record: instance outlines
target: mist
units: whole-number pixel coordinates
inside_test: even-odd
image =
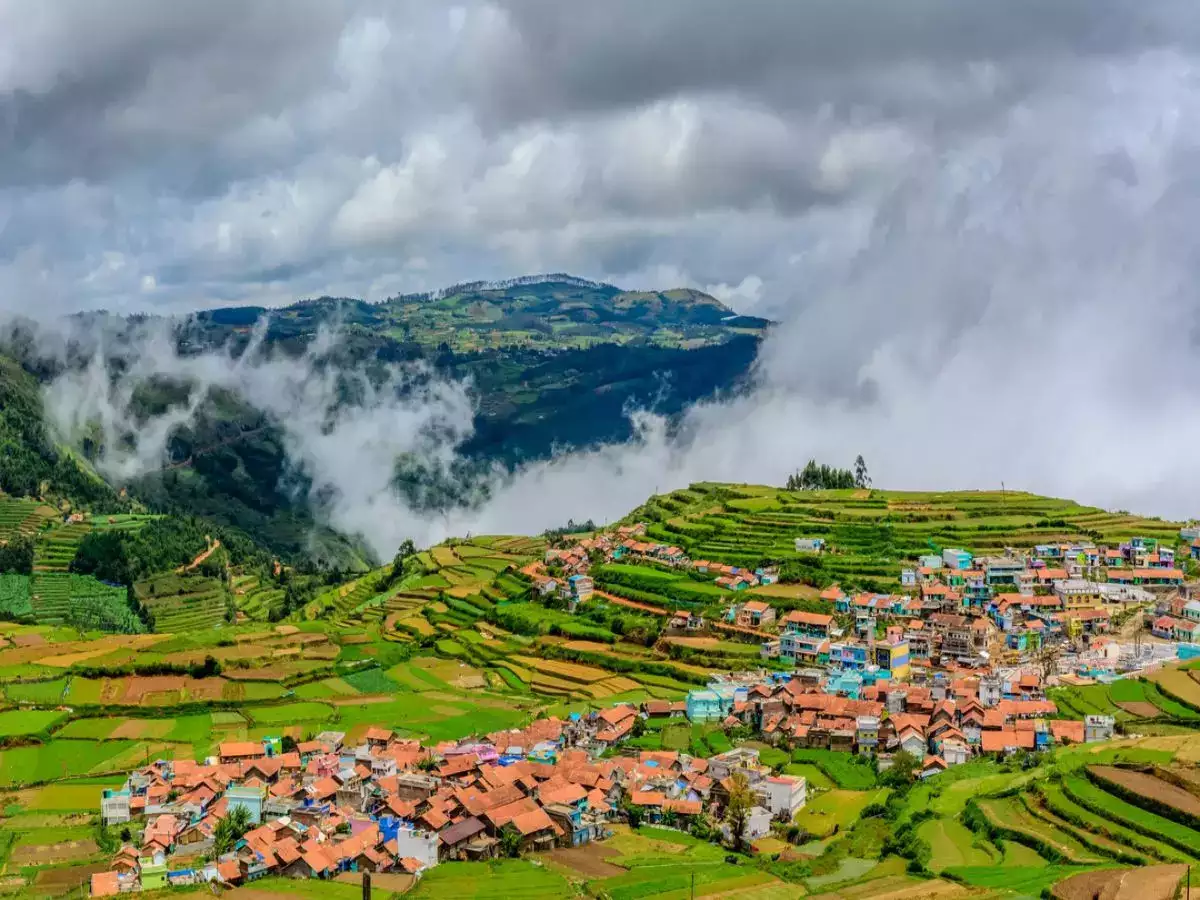
[[[413,454],[438,471],[449,472],[458,446],[470,435],[474,401],[470,386],[426,377],[418,391],[398,390],[420,374],[397,366],[380,387],[364,382],[360,404],[337,404],[338,371],[318,366],[337,333],[324,334],[301,358],[270,357],[254,346],[238,360],[220,353],[181,358],[162,332],[146,333],[126,378],[105,380],[93,367],[50,385],[48,403],[65,435],[98,421],[110,437],[100,468],[122,479],[160,466],[169,431],[195,414],[195,405],[179,407],[139,428],[135,447],[119,449],[115,436],[129,419],[131,385],[143,377],[167,375],[236,391],[281,424],[292,463],[312,480],[317,512],[334,528],[360,537],[383,559],[406,537],[423,544],[466,533],[540,531],[571,519],[612,521],[658,492],[703,479],[778,484],[811,457],[845,466],[861,452],[880,487],[919,489],[1023,489],[1156,516],[1188,517],[1200,508],[1200,420],[1193,401],[1200,370],[1195,280],[1200,204],[1187,170],[1198,159],[1196,94],[1171,56],[1110,69],[1106,83],[1074,86],[1016,107],[993,128],[944,145],[934,138],[908,158],[903,177],[859,203],[835,261],[824,263],[826,285],[795,303],[761,348],[751,392],[733,399],[690,408],[676,430],[649,411],[634,412],[635,438],[624,444],[566,453],[510,472],[494,471],[474,504],[431,513],[410,508],[390,487],[398,455]]]
[[[1154,516],[1187,517],[1199,513],[1200,301],[1197,297],[1200,206],[1200,11],[1177,0],[966,6],[952,0],[921,0],[919,14],[862,0],[807,4],[675,2],[616,4],[602,15],[570,3],[468,1],[453,11],[417,2],[402,15],[357,3],[297,6],[282,35],[272,21],[237,23],[238,8],[179,3],[170,16],[112,15],[103,28],[58,9],[28,43],[48,50],[15,58],[0,86],[15,138],[2,147],[6,211],[0,236],[0,307],[25,313],[103,308],[164,314],[228,304],[276,305],[322,294],[376,299],[468,280],[559,270],[633,289],[699,288],[780,323],[763,342],[748,391],[697,405],[670,424],[650,410],[631,410],[635,438],[624,444],[564,452],[512,472],[490,471],[467,503],[432,514],[409,506],[390,486],[401,454],[451,478],[478,400],[473,387],[400,366],[371,381],[330,364],[336,329],[298,359],[254,352],[179,356],[170,340],[147,329],[127,358],[127,380],[109,378],[102,348],[47,389],[48,406],[62,435],[104,434],[101,470],[118,482],[161,467],[171,432],[194,418],[208,388],[236,391],[278,423],[322,522],[361,538],[383,559],[407,536],[422,544],[470,532],[534,532],[574,520],[612,521],[657,492],[708,479],[780,484],[811,457],[844,467],[862,453],[878,486],[902,489],[1024,489]],[[129,432],[133,384],[154,376],[189,378],[198,386],[187,401]],[[335,403],[347,380],[357,384],[357,405]],[[198,76],[177,79],[179,46]]]

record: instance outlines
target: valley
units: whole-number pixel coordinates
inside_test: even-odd
[[[764,486],[704,483],[652,498],[605,531],[543,536],[475,536],[402,551],[393,563],[345,578],[293,569],[210,529],[148,514],[64,513],[22,498],[0,500],[9,540],[31,539],[30,572],[5,574],[6,619],[0,626],[0,795],[6,883],[20,895],[59,896],[92,873],[156,890],[151,822],[187,829],[227,816],[231,785],[191,810],[203,777],[261,786],[276,822],[295,822],[297,798],[321,791],[320,759],[353,758],[366,774],[352,801],[338,775],[340,814],[371,829],[399,820],[404,841],[446,837],[432,856],[375,856],[379,888],[427,896],[485,872],[497,891],[667,898],[682,888],[756,896],[1030,897],[1115,866],[1168,892],[1200,853],[1195,732],[1200,723],[1200,669],[1184,655],[1190,642],[1151,635],[1151,619],[1185,615],[1194,564],[1188,527],[1016,492],[907,493],[868,488],[794,491]],[[534,827],[511,860],[484,797],[508,798],[490,752],[528,770],[554,826],[582,814],[575,846]],[[184,894],[210,877],[247,892],[247,870],[217,860],[209,837],[172,833],[164,850]],[[783,819],[771,814],[732,852],[713,845],[741,778],[774,811],[773,783],[787,787]],[[304,857],[313,896],[336,896],[369,865],[329,851],[352,846],[331,833],[325,856]],[[180,799],[101,820],[100,792],[124,792],[144,780],[178,788]],[[398,772],[435,776],[422,800],[370,770],[383,759]],[[290,893],[300,870],[284,863],[251,882],[256,893]],[[137,877],[109,867],[125,832],[141,860]],[[977,645],[957,648],[956,618],[987,624]],[[287,837],[264,824],[249,831],[260,854]],[[460,848],[453,829],[479,821],[481,830]],[[619,768],[636,781],[595,792]],[[1068,591],[1067,565],[1092,593]],[[1152,577],[1151,553],[1176,565]],[[100,579],[119,568],[127,584]]]

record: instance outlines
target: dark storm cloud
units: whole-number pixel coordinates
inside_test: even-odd
[[[1154,511],[1176,512],[1200,491],[1194,460],[1200,421],[1189,412],[1198,372],[1200,171],[1199,7],[1189,0],[907,0],[608,0],[476,0],[212,2],[0,0],[0,308],[47,314],[85,308],[185,310],[216,303],[278,304],[317,294],[369,297],[539,271],[569,271],[638,288],[698,287],[783,323],[761,350],[754,393],[689,413],[681,446],[654,417],[639,416],[637,444],[561,458],[496,486],[490,507],[438,525],[452,530],[527,529],[626,512],[652,490],[692,478],[781,479],[812,454],[843,465],[863,451],[881,482],[918,487],[1021,486]],[[412,521],[384,488],[402,434],[372,438],[372,459],[345,464],[337,437],[298,437],[292,454],[315,471],[356,475],[339,493],[380,503],[351,503],[335,518],[350,531]],[[459,392],[439,401],[468,430]],[[989,440],[969,430],[986,419]]]
[[[819,287],[851,250],[870,208],[906,172],[1047,90],[1069,92],[1146,53],[1190,44],[1196,16],[1174,0],[1143,5],[1104,0],[964,4],[953,0],[723,3],[710,0],[602,4],[549,2],[380,4],[335,0],[255,3],[132,0],[100,5],[83,0],[33,5],[0,2],[0,271],[3,304],[39,291],[43,307],[184,308],[215,302],[281,303],[312,292],[377,296],[474,277],[556,268],[647,283],[662,277],[716,289],[777,315]]]
[[[248,5],[231,0],[197,3],[162,3],[155,0],[131,0],[102,4],[79,0],[48,4],[13,4],[5,13],[7,70],[0,69],[0,179],[7,184],[105,178],[134,169],[180,187],[205,164],[204,153],[223,133],[251,116],[277,114],[318,87],[325,74],[323,64],[335,48],[348,7],[339,0],[272,0]]]
[[[1038,68],[1084,57],[1120,56],[1196,39],[1194,23],[1180,21],[1190,12],[1180,0],[1145,4],[1111,0],[1015,0],[1003,3],[964,3],[957,0],[910,0],[901,4],[876,0],[805,0],[798,2],[729,3],[722,0],[620,0],[598,4],[561,3],[556,0],[500,0],[507,16],[480,24],[479,50],[489,65],[469,71],[486,113],[499,119],[550,116],[572,111],[618,107],[694,91],[734,91],[779,98],[846,99],[869,103],[894,99],[888,87],[877,79],[909,69],[918,80],[922,70],[989,62]]]

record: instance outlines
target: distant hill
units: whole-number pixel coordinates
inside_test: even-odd
[[[323,326],[337,327],[341,336],[333,361],[346,368],[377,372],[383,365],[420,361],[441,377],[470,381],[477,405],[473,436],[460,448],[461,461],[452,479],[440,479],[409,461],[399,465],[395,485],[417,503],[436,506],[465,495],[478,472],[548,457],[555,449],[588,447],[631,437],[628,409],[642,407],[672,417],[695,402],[739,388],[749,372],[770,321],[739,315],[710,295],[695,290],[628,291],[562,274],[455,286],[435,293],[399,296],[380,303],[329,297],[306,300],[278,310],[248,307],[207,310],[173,324],[180,353],[224,349],[239,353],[260,327],[270,350],[301,354]],[[174,429],[163,468],[118,486],[104,485],[86,463],[97,447],[52,448],[36,400],[36,381],[55,375],[15,343],[7,349],[25,368],[10,361],[8,382],[22,411],[8,433],[31,435],[23,445],[45,453],[23,451],[0,461],[0,474],[20,479],[12,493],[35,493],[36,481],[49,479],[77,497],[114,503],[116,486],[152,510],[202,516],[253,535],[260,544],[287,560],[309,559],[314,553],[339,564],[361,566],[365,560],[353,543],[316,526],[303,478],[290,467],[280,425],[237,396],[211,396],[191,424]],[[142,414],[153,417],[186,397],[186,385],[163,383],[143,386],[135,396]]]
[[[270,321],[269,340],[295,340],[311,334],[321,324],[339,322],[344,327],[405,344],[464,353],[510,348],[551,350],[582,349],[602,343],[651,345],[659,347],[691,349],[721,343],[739,335],[759,335],[771,324],[765,319],[739,315],[710,295],[691,289],[633,292],[564,275],[534,277],[495,284],[481,282],[459,285],[434,293],[401,295],[380,303],[329,297],[307,300],[276,310],[248,307],[213,310],[198,314],[202,340],[219,340],[230,330],[244,333],[263,317]]]

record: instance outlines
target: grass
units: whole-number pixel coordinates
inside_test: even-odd
[[[1098,862],[1099,858],[1095,852],[1081,845],[1075,838],[1051,824],[1032,815],[1018,797],[1006,798],[989,798],[978,801],[980,808],[992,823],[1031,837],[1050,846],[1073,862]]]
[[[884,801],[888,792],[885,788],[869,791],[853,791],[837,789],[828,791],[809,801],[796,817],[796,822],[811,834],[822,838],[833,833],[835,829],[840,830],[844,829],[857,819],[861,811],[869,804]]]
[[[358,900],[362,895],[361,885],[326,880],[306,879],[294,879],[274,877],[253,881],[252,891],[278,895],[282,897],[311,898],[315,900]],[[172,889],[168,894],[173,895],[177,889]],[[232,896],[237,897],[237,891]]]
[[[39,783],[67,777],[86,775],[90,773],[120,768],[114,761],[120,756],[139,746],[137,742],[129,740],[103,741],[52,740],[48,743],[36,746],[24,746],[0,750],[0,785],[5,787]]]
[[[247,707],[244,711],[254,724],[265,725],[291,724],[297,722],[323,722],[333,717],[334,711],[331,706],[316,702],[298,702],[272,706]]]
[[[861,758],[847,753],[815,749],[799,749],[792,752],[792,762],[810,764],[819,769],[840,788],[859,791],[871,789],[876,783],[876,776],[870,765]]]
[[[995,858],[978,837],[957,819],[947,818],[934,818],[922,823],[917,830],[918,835],[930,845],[932,852],[929,868],[936,872],[946,869],[964,866],[986,866],[995,863]]]
[[[806,778],[809,788],[824,789],[834,788],[834,783],[826,774],[813,764],[805,763],[789,763],[783,766],[782,774],[800,776]]]
[[[1200,849],[1200,833],[1176,822],[1157,815],[1125,801],[1106,792],[1078,773],[1063,777],[1063,788],[1072,801],[1104,818],[1143,834],[1165,840],[1180,849],[1195,853]]]
[[[418,900],[429,898],[473,898],[477,900],[511,900],[515,898],[572,898],[576,895],[566,878],[551,869],[523,860],[496,860],[482,863],[453,862],[441,864],[425,873],[416,887],[404,896]]]
[[[5,697],[13,702],[27,702],[46,705],[58,704],[61,700],[67,684],[67,679],[61,678],[48,681],[40,682],[10,683],[4,686]]]
[[[1002,864],[987,866],[965,866],[952,868],[948,871],[971,886],[1006,892],[1006,896],[1017,900],[1021,898],[1039,898],[1043,890],[1063,879],[1085,870],[1076,866],[1015,866]]]
[[[50,729],[56,724],[66,718],[67,713],[56,711],[28,710],[9,710],[0,712],[0,737],[36,734]]]

